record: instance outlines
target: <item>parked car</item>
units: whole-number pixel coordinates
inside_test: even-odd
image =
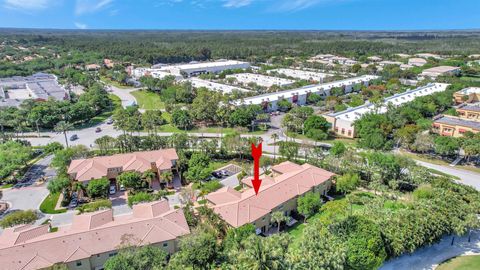
[[[78,206],[78,200],[76,199],[72,199],[70,202],[69,206],[67,207],[71,208],[74,208]]]
[[[113,119],[109,118],[106,123],[109,125],[113,124]]]
[[[103,130],[99,127],[98,126],[95,130],[96,133],[98,133],[102,131]]]
[[[110,186],[109,193],[111,195],[115,194],[116,192],[116,187],[114,186]]]
[[[126,190],[124,186],[125,185],[120,185],[120,191],[125,191]]]
[[[74,141],[78,139],[78,135],[76,134],[74,134],[70,136],[70,141]]]

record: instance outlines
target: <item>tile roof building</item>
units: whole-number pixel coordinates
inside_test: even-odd
[[[249,223],[254,224],[257,229],[263,232],[268,231],[273,225],[269,215],[273,212],[279,211],[288,216],[294,211],[296,211],[296,202],[298,197],[310,191],[314,191],[325,196],[331,185],[334,174],[322,169],[308,164],[298,165],[288,161],[272,167],[273,175],[261,175],[262,184],[257,196],[251,186],[251,178],[247,178],[242,181],[247,187],[246,191],[240,192],[227,186],[206,196],[210,207],[226,221],[230,225],[235,228]]]
[[[171,210],[167,200],[134,205],[132,214],[113,217],[113,210],[111,209],[74,216],[73,224],[59,228],[57,232],[50,232],[48,224],[38,226],[24,225],[6,229],[0,236],[0,269],[17,270],[29,270],[46,268],[55,264],[64,264],[70,269],[86,269],[91,270],[102,269],[108,258],[114,256],[122,246],[131,245],[154,245],[172,253],[177,250],[177,239],[182,236],[191,233],[183,213],[182,209]]]
[[[45,101],[51,98],[58,100],[63,100],[68,99],[68,94],[66,90],[58,84],[56,75],[41,73],[37,73],[26,77],[17,76],[6,78],[0,78],[0,107],[18,107],[24,100],[31,99],[38,101]]]
[[[73,160],[70,165],[67,172],[71,178],[79,182],[88,183],[88,181],[105,177],[109,179],[114,179],[123,172],[130,171],[136,171],[142,173],[148,170],[152,170],[159,175],[162,171],[171,170],[176,167],[176,163],[178,159],[175,149],[163,149],[161,150],[137,152],[122,154],[118,154],[110,156],[102,156],[85,159],[81,159]]]

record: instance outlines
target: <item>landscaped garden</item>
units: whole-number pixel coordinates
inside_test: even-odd
[[[469,270],[480,269],[480,255],[472,255],[468,256],[464,256],[456,257],[446,261],[439,265],[436,269],[439,270]]]

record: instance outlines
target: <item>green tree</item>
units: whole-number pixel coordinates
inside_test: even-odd
[[[65,121],[60,121],[55,125],[54,130],[57,132],[62,132],[64,135],[65,143],[67,148],[69,147],[68,143],[67,132],[73,128],[73,126],[72,124]]]
[[[358,174],[354,174],[348,173],[337,178],[336,182],[336,186],[337,190],[342,192],[344,193],[348,193],[354,191],[358,186],[360,182],[360,178]]]
[[[440,155],[447,155],[445,156],[453,155],[459,150],[460,146],[458,139],[453,137],[440,136],[434,139],[435,146],[435,152]]]
[[[321,202],[319,194],[314,192],[309,192],[302,196],[297,199],[297,208],[298,212],[304,216],[304,220],[306,223],[307,218],[311,216],[316,213],[319,209],[321,205]]]
[[[116,256],[109,258],[106,262],[104,266],[105,270],[123,270],[127,269],[150,270],[163,269],[167,264],[168,253],[162,249],[158,247],[150,245],[147,245],[142,247],[129,247],[121,249]]]
[[[271,214],[271,220],[277,223],[277,233],[281,232],[280,231],[280,228],[281,222],[285,222],[288,221],[288,217],[283,214],[283,212],[277,211],[276,211]]]
[[[58,193],[62,191],[71,185],[71,181],[68,177],[59,175],[55,178],[49,181],[47,187],[50,193],[55,194],[53,193]]]
[[[131,172],[125,172],[121,174],[117,177],[117,181],[126,188],[135,190],[140,189],[145,187],[145,182],[142,178],[141,174],[137,172],[133,171]]]
[[[100,178],[102,179],[96,179],[89,181],[89,182],[86,189],[89,196],[89,197],[94,198],[107,197],[108,195],[108,191],[110,186],[110,182],[109,180],[105,178]]]
[[[180,109],[175,109],[172,114],[172,124],[176,126],[177,128],[185,130],[185,131],[192,128],[192,121],[190,113],[186,110]]]
[[[337,157],[343,155],[347,149],[344,143],[339,141],[335,141],[332,146],[330,150],[329,151],[332,155],[337,156]]]
[[[292,107],[292,103],[285,99],[284,99],[277,101],[277,106],[279,110],[284,112],[290,110]]]
[[[218,247],[217,246],[217,238],[211,233],[200,230],[196,230],[191,233],[180,240],[179,251],[173,255],[170,261],[168,269],[176,270],[177,269],[209,269],[209,267],[216,259]]]

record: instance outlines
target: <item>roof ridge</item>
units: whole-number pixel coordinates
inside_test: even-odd
[[[80,246],[77,246],[77,248],[63,261],[65,262],[69,260],[76,252],[80,250],[81,251],[85,252],[86,254],[91,255],[91,253],[87,251]]]

